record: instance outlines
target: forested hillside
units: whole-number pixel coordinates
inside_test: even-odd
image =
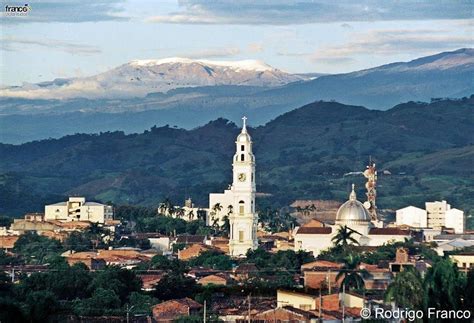
[[[474,183],[474,97],[458,100],[445,100],[428,103],[404,103],[384,112],[332,102],[316,102],[284,114],[263,126],[249,130],[252,136],[257,163],[257,183],[259,192],[272,194],[257,201],[259,205],[285,206],[295,199],[346,199],[350,183],[354,182],[358,185],[359,197],[363,199],[363,175],[344,176],[347,172],[363,171],[370,155],[376,162],[379,170],[388,170],[392,175],[379,175],[379,207],[394,209],[409,204],[422,205],[426,199],[446,199],[457,208],[473,209]],[[231,180],[231,162],[235,147],[234,141],[240,127],[224,119],[218,119],[193,130],[176,129],[168,126],[152,128],[144,133],[126,135],[122,132],[109,132],[97,134],[81,134],[17,145],[0,144],[0,181],[1,213],[18,216],[27,211],[40,211],[44,203],[54,201],[70,194],[79,194],[91,199],[119,204],[155,205],[167,197],[179,203],[189,196],[202,206],[207,206],[209,192],[224,190]]]

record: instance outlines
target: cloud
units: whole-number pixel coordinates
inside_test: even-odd
[[[310,56],[313,54],[309,52],[297,52],[281,51],[276,52],[277,56],[294,57],[303,57]]]
[[[250,43],[247,47],[249,53],[256,54],[254,53],[259,53],[265,50],[262,44],[260,43]]]
[[[355,34],[351,36],[352,41],[340,45],[327,47],[319,49],[311,56],[311,60],[315,62],[338,63],[352,61],[356,55],[370,55],[374,56],[391,55],[394,53],[410,53],[423,54],[448,50],[457,49],[463,47],[470,47],[472,43],[472,37],[468,36],[455,36],[442,30],[408,30],[401,29],[397,30],[374,30],[367,33],[359,34]]]
[[[21,17],[2,16],[0,20],[2,24],[15,24],[39,22],[41,23],[62,22],[72,23],[105,21],[116,20],[125,20],[129,19],[124,14],[123,4],[125,0],[96,0],[92,1],[74,0],[46,0],[42,1],[32,1],[28,2],[31,9],[27,16]],[[13,2],[1,0],[1,9],[5,8],[5,5],[19,5],[18,1]]]
[[[100,49],[94,46],[79,44],[56,40],[37,40],[27,39],[5,38],[0,38],[0,49],[6,51],[21,51],[33,47],[37,47],[61,51],[66,52],[71,54],[82,55],[91,55],[101,53]]]
[[[182,10],[164,15],[153,16],[146,19],[147,22],[177,24],[242,24],[253,25],[257,24],[280,25],[302,24],[324,22],[378,21],[383,20],[414,20],[437,19],[470,19],[472,12],[472,4],[471,0],[449,1],[420,0],[416,1],[404,0],[369,0],[363,1],[343,0],[339,1],[329,0],[281,0],[265,1],[243,0],[239,1],[229,0],[182,0],[178,2]]]
[[[182,56],[193,59],[208,58],[215,58],[232,57],[237,55],[241,53],[240,49],[236,47],[225,47],[223,48],[213,48],[202,50],[191,52],[183,53],[182,55],[178,55],[178,56]]]

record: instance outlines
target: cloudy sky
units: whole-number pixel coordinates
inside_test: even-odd
[[[473,1],[415,0],[411,1],[399,0],[311,0],[227,0],[133,1],[97,0],[93,1],[73,0],[34,0],[27,2],[31,10],[26,17],[5,16],[5,6],[23,5],[24,2],[0,0],[2,13],[0,28],[0,80],[2,86],[50,80],[55,78],[93,75],[134,59],[150,59],[176,56],[220,60],[260,59],[275,67],[291,72],[313,72],[336,73],[353,71],[396,61],[406,61],[422,56],[465,47],[474,47]]]

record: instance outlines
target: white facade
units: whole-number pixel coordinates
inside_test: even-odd
[[[461,210],[454,208],[450,208],[452,209],[447,210],[445,214],[445,227],[454,229],[454,233],[456,234],[460,234],[464,233],[465,222],[464,219],[464,212]]]
[[[244,117],[243,128],[236,141],[236,152],[233,158],[233,184],[224,193],[216,194],[214,193],[209,195],[209,219],[208,224],[212,225],[216,218],[222,224],[224,216],[228,216],[230,224],[230,230],[229,249],[231,256],[244,256],[249,249],[255,249],[258,247],[257,232],[258,217],[255,211],[255,195],[256,191],[255,176],[255,158],[252,152],[252,143],[251,138],[246,129],[246,118]]]
[[[86,202],[84,197],[70,197],[68,201],[53,204],[45,206],[45,220],[72,221],[86,221],[98,223],[103,223],[113,218],[113,207],[111,206],[93,202]]]
[[[441,228],[445,226],[445,221],[446,211],[450,210],[451,206],[444,199],[443,201],[427,202],[426,201],[425,206],[428,216],[428,227],[436,229]]]
[[[415,228],[424,228],[428,227],[427,218],[427,211],[413,206],[410,206],[403,208],[396,211],[396,225],[399,226],[406,225]]]

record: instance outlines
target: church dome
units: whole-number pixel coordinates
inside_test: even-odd
[[[370,222],[370,216],[367,210],[362,203],[357,200],[353,185],[351,193],[348,200],[338,209],[336,217],[336,224],[362,224]]]

